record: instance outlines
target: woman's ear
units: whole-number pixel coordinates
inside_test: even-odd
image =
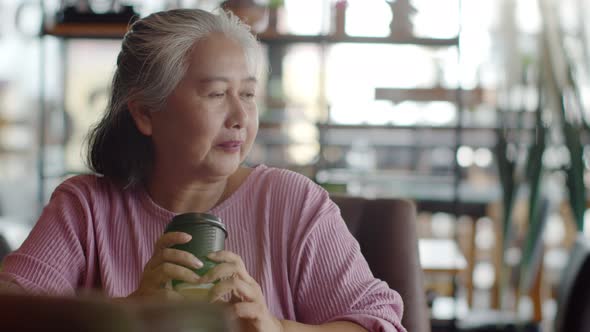
[[[151,111],[137,101],[135,100],[130,100],[127,104],[129,110],[137,128],[143,135],[148,136],[152,136],[152,115]]]

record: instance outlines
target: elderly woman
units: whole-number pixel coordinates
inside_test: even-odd
[[[220,280],[211,290],[212,297],[218,299],[233,295],[230,304],[237,317],[257,331],[406,331],[401,325],[402,303],[400,296],[383,282],[374,278],[359,250],[359,245],[349,233],[336,205],[330,200],[327,193],[308,179],[295,173],[261,165],[251,168],[242,166],[257,134],[258,116],[255,100],[261,50],[255,38],[234,15],[222,12],[217,15],[199,10],[174,10],[153,14],[134,23],[124,38],[112,84],[110,101],[106,114],[89,135],[89,165],[100,176],[88,175],[69,178],[56,189],[33,230],[20,249],[6,257],[0,279],[4,288],[13,288],[33,293],[67,295],[84,288],[99,289],[108,296],[138,298],[152,297],[173,298],[180,295],[168,286],[173,278],[196,284]],[[177,232],[163,234],[165,226],[177,213],[192,212],[209,212],[222,218],[230,233],[225,250],[217,252],[208,257],[220,264],[201,277],[191,270],[203,264],[193,255],[169,247],[190,241],[190,235]]]

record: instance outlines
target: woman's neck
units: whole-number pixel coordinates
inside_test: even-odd
[[[177,213],[192,212],[205,212],[210,210],[231,195],[241,183],[241,180],[236,186],[236,180],[240,180],[241,169],[238,169],[234,174],[224,177],[217,177],[188,181],[168,172],[167,176],[159,175],[155,171],[146,183],[146,189],[152,200],[164,209]]]

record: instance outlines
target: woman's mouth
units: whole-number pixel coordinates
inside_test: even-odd
[[[225,141],[217,145],[217,147],[225,152],[232,153],[238,152],[241,150],[241,146],[243,143],[243,141],[233,140],[229,141]]]

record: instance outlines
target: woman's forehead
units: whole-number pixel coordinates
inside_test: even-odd
[[[228,78],[237,76],[241,79],[250,79],[256,77],[256,62],[238,42],[221,34],[215,34],[204,39],[196,43],[189,55],[188,60],[189,65],[188,74],[204,79],[224,77]]]

